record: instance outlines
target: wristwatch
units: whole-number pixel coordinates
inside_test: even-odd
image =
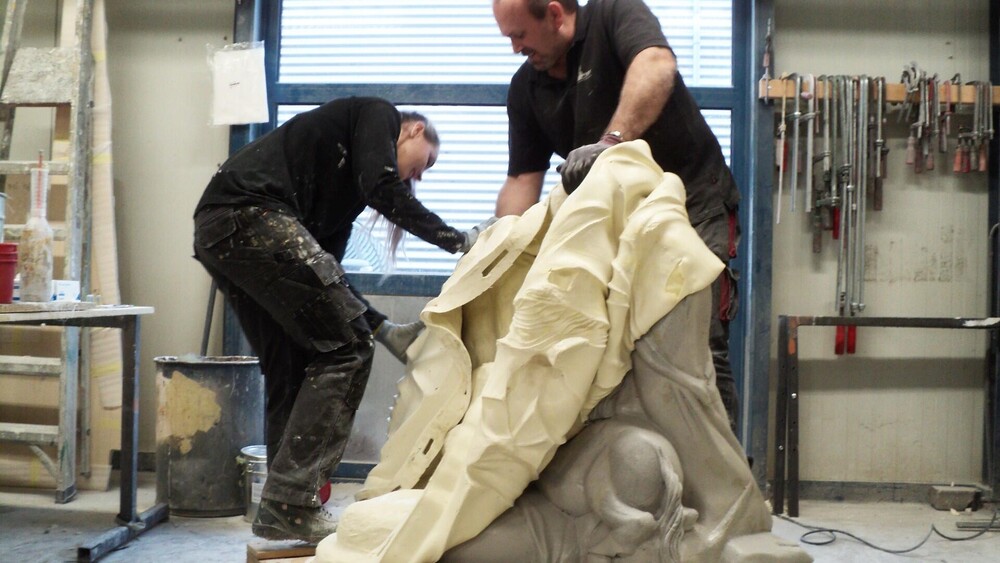
[[[609,142],[613,144],[624,142],[624,138],[621,132],[622,131],[614,130],[605,133],[602,138],[602,141]]]

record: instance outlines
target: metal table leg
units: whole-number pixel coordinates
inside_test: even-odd
[[[799,516],[799,383],[797,347],[798,341],[798,317],[793,317],[788,320],[788,325],[786,348],[786,386],[788,415],[787,420],[787,439],[786,450],[788,458],[787,478],[788,490],[788,515],[794,517]]]
[[[77,417],[78,413],[79,354],[79,340],[80,328],[67,326],[63,330],[61,350],[63,368],[60,377],[60,409],[58,459],[57,489],[55,495],[55,502],[60,505],[69,502],[76,496]]]
[[[116,520],[121,524],[127,525],[137,520],[136,501],[136,484],[138,460],[138,421],[139,381],[139,345],[138,320],[134,318],[123,326],[122,332],[123,350],[123,393],[121,431],[121,467],[120,510]]]
[[[166,504],[158,504],[141,514],[137,514],[136,505],[137,496],[139,369],[139,319],[135,315],[121,319],[123,353],[123,395],[122,418],[120,510],[116,520],[120,525],[81,545],[78,549],[77,561],[93,562],[168,518],[169,512]]]
[[[861,317],[798,316],[780,315],[778,319],[779,332],[778,340],[777,394],[775,440],[774,453],[775,458],[772,512],[779,515],[783,512],[787,489],[787,513],[791,516],[799,516],[799,411],[798,328],[804,326],[884,327],[905,328],[986,330],[991,332],[991,363],[988,369],[987,412],[986,431],[994,440],[984,443],[984,459],[995,461],[984,463],[984,477],[996,491],[1000,479],[1000,465],[995,452],[1000,451],[1000,433],[996,430],[1000,422],[1000,341],[1000,317],[973,318],[951,317]]]
[[[779,315],[778,324],[778,375],[776,401],[775,446],[774,457],[775,463],[772,502],[772,514],[782,514],[784,510],[785,458],[787,435],[787,368],[788,360],[789,328],[788,317]]]

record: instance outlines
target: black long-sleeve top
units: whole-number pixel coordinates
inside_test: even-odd
[[[212,178],[196,208],[195,214],[205,208],[219,206],[257,206],[289,214],[297,218],[325,249],[341,261],[355,219],[369,206],[400,227],[426,241],[450,252],[457,252],[464,239],[463,233],[449,226],[414,197],[410,188],[399,176],[396,154],[396,145],[401,129],[400,113],[387,100],[371,97],[351,97],[331,101],[294,117],[276,129],[250,143],[228,159]]]

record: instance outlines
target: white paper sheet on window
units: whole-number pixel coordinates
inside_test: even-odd
[[[264,64],[264,49],[262,41],[229,45],[210,54],[210,60],[213,78],[213,96],[212,125],[231,125],[268,122],[268,110]]]

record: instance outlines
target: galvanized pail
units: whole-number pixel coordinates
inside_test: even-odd
[[[243,469],[245,501],[246,509],[244,516],[244,521],[253,522],[260,504],[263,487],[267,477],[267,454],[265,445],[251,445],[241,449],[241,453],[237,460],[241,465]]]
[[[0,192],[0,242],[4,242],[5,209],[5,206],[7,197],[5,193]]]

